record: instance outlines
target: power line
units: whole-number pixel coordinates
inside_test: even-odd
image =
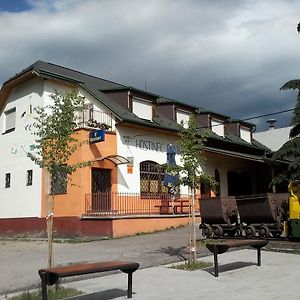
[[[293,111],[297,108],[292,108],[294,109],[291,109],[280,111],[275,112],[267,114],[260,115],[248,118],[241,119],[241,121],[246,121],[259,118],[270,116],[289,112],[292,111]]]

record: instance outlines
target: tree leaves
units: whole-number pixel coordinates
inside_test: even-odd
[[[198,131],[196,125],[195,121],[195,117],[191,115],[188,122],[188,126],[189,127],[185,128],[182,123],[181,128],[179,135],[179,140],[177,141],[180,151],[182,165],[168,165],[167,168],[168,171],[173,173],[180,173],[179,183],[186,186],[190,187],[191,190],[193,190],[200,187],[201,180],[208,184],[213,183],[213,179],[209,176],[204,174],[201,168],[205,161],[205,156],[204,158],[203,151],[204,143],[207,137],[207,132],[203,131]]]
[[[55,93],[50,96],[52,101],[50,105],[43,107],[39,107],[35,109],[36,114],[34,126],[35,127],[34,134],[36,138],[35,152],[27,154],[29,158],[41,167],[46,169],[50,174],[53,182],[54,181],[65,185],[68,180],[70,175],[75,172],[78,168],[90,165],[90,162],[82,162],[71,164],[69,161],[74,152],[87,141],[79,141],[76,137],[75,131],[78,112],[82,111],[84,102],[84,98],[80,96],[74,91],[65,94],[55,91]],[[61,174],[65,174],[68,176],[61,176]]]

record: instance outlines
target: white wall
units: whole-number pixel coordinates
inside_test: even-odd
[[[139,130],[131,128],[118,127],[117,134],[117,154],[127,157],[134,157],[133,170],[133,174],[127,174],[127,165],[118,165],[118,192],[140,193],[140,173],[139,164],[143,161],[150,160],[160,164],[163,164],[167,162],[167,155],[166,153],[168,144],[175,144],[176,138],[174,137],[157,133],[153,129],[153,132]],[[187,192],[187,188],[182,186],[181,191],[185,195]],[[176,163],[181,164],[179,155],[176,155]]]
[[[30,105],[33,112],[34,107],[42,104],[43,81],[39,79],[34,79],[19,86],[12,91],[5,104],[0,117],[0,209],[0,218],[25,217],[39,217],[41,213],[41,169],[36,165],[27,157],[26,153],[31,151],[31,147],[34,143],[35,138],[32,133],[33,113],[30,113]],[[16,106],[16,124],[15,131],[3,134],[4,118],[4,112]],[[33,186],[26,186],[26,176],[27,170],[33,170]],[[5,173],[11,173],[11,188],[5,188]]]
[[[92,104],[92,108],[95,110],[94,115],[94,119],[97,121],[101,122],[102,120],[101,118],[104,113],[107,117],[106,121],[107,120],[112,126],[111,131],[115,130],[115,121],[114,117],[111,116],[111,114],[108,109],[97,100],[89,94],[84,90],[80,88],[77,91],[79,95],[85,98],[85,104]],[[45,105],[49,105],[53,102],[51,98],[51,95],[55,93],[55,91],[61,92],[64,93],[71,92],[73,89],[69,87],[55,83],[51,81],[45,81],[45,89],[43,99],[44,97],[44,103]],[[96,118],[99,117],[99,119]]]

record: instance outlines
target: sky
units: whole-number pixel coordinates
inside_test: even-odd
[[[126,0],[0,0],[0,84],[37,60],[42,60],[60,65],[126,85],[131,86],[207,109],[237,119],[245,119],[295,108],[297,91],[280,91],[280,87],[289,80],[300,78],[300,37],[296,29],[299,22],[300,1],[293,0]],[[257,131],[267,130],[266,120],[274,117],[277,121],[277,127],[288,126],[291,118],[291,112],[248,120],[257,125]]]

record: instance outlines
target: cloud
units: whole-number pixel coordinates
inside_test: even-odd
[[[0,32],[1,43],[0,54],[0,82],[4,81],[35,61],[40,59],[80,70],[101,77],[143,89],[146,81],[149,91],[205,107],[235,118],[244,118],[257,114],[262,114],[293,107],[296,98],[294,93],[279,92],[280,86],[290,79],[298,77],[300,57],[298,52],[300,39],[296,32],[300,5],[297,1],[271,0],[218,1],[130,0],[126,1],[118,0],[105,1],[93,0],[29,0],[30,10],[14,13],[0,12],[0,26],[7,29]],[[284,124],[288,122],[288,116],[278,116]]]

